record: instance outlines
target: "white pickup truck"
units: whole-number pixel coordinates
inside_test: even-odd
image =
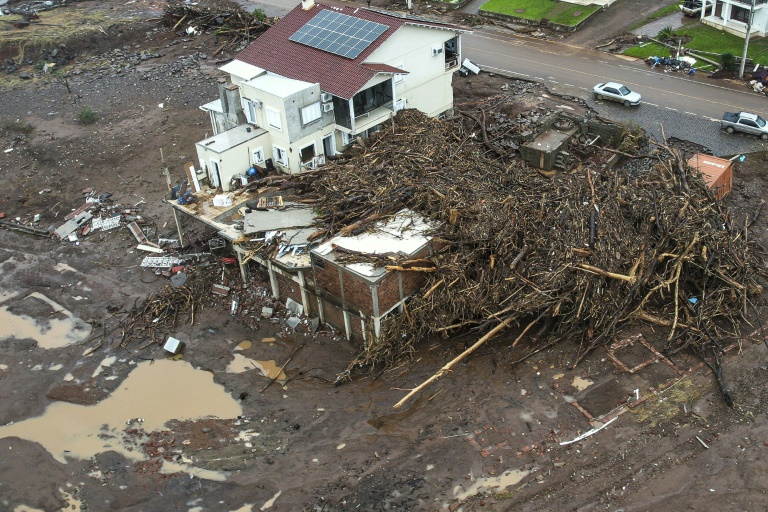
[[[746,112],[725,112],[721,121],[721,127],[729,134],[737,131],[756,135],[760,136],[763,140],[768,140],[768,125],[764,119],[758,115]]]

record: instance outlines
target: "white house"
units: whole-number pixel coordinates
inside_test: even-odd
[[[701,10],[701,21],[708,25],[742,37],[746,34],[748,22],[752,5],[752,0],[703,0],[707,8]],[[749,37],[765,37],[768,33],[768,0],[754,0],[755,5]],[[711,9],[714,4],[714,11]]]
[[[395,13],[359,7],[331,7],[304,0],[301,4],[253,42],[232,61],[219,69],[230,75],[230,82],[220,83],[220,98],[200,107],[209,113],[214,135],[196,143],[198,159],[212,186],[230,190],[233,182],[253,165],[290,174],[316,168],[359,136],[365,138],[382,127],[400,108],[416,108],[431,116],[449,115],[453,108],[452,76],[461,64],[461,35],[470,31],[462,27]]]

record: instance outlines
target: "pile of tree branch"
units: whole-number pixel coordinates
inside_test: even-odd
[[[574,364],[626,326],[643,321],[664,329],[668,352],[693,345],[700,351],[714,347],[721,352],[724,339],[737,337],[754,301],[761,296],[760,267],[747,226],[735,226],[723,205],[716,200],[698,171],[688,168],[678,151],[661,144],[643,176],[601,166],[578,166],[571,172],[546,175],[517,160],[501,161],[463,115],[449,120],[431,119],[414,110],[400,111],[391,126],[369,141],[358,140],[345,159],[294,183],[305,196],[323,206],[320,228],[328,233],[358,234],[371,228],[378,220],[407,207],[439,225],[431,234],[442,248],[431,260],[437,270],[428,274],[424,292],[409,301],[406,314],[385,323],[382,337],[367,345],[351,369],[391,361],[413,350],[414,344],[433,333],[496,332],[506,326],[524,330],[534,348],[566,339],[579,345]]]
[[[173,30],[210,31],[227,40],[212,54],[215,55],[225,49],[234,50],[256,38],[276,22],[278,18],[267,18],[260,9],[249,14],[238,7],[232,8],[219,8],[214,11],[210,8],[191,5],[177,1],[173,1],[168,4],[163,17],[163,24]]]

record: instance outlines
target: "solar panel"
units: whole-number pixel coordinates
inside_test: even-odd
[[[374,41],[389,28],[388,26],[328,10],[323,10],[292,35],[289,40],[351,59],[355,59]]]

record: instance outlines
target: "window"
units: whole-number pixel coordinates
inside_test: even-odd
[[[264,162],[264,152],[262,147],[260,147],[252,151],[252,163],[255,164],[259,164]]]
[[[321,107],[319,102],[315,103],[301,109],[301,115],[302,125],[307,125],[321,118]]]
[[[403,74],[395,74],[395,83],[399,83],[403,82],[405,75]],[[396,66],[399,69],[403,69],[404,71],[404,64],[401,63]]]
[[[256,108],[257,103],[247,99],[243,99],[244,107],[244,111],[247,121],[251,124],[257,124],[255,111],[257,107]]]
[[[280,112],[271,108],[267,107],[266,109],[267,117],[267,121],[270,126],[278,130],[282,130]]]
[[[342,141],[343,145],[347,145],[351,143],[354,137],[350,134],[345,132],[341,132],[342,136]]]
[[[288,155],[287,151],[277,146],[273,146],[273,157],[275,161],[285,166],[289,165]]]

